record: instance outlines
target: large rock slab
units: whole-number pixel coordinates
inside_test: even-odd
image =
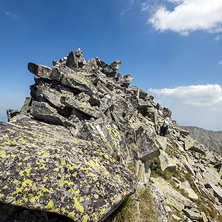
[[[45,102],[41,102],[33,101],[32,104],[31,111],[31,115],[37,119],[41,120],[55,124],[62,125],[66,122],[66,120],[63,116],[59,115],[56,109],[52,107],[47,103]]]
[[[176,163],[174,159],[170,157],[167,153],[162,150],[160,150],[160,156],[159,154],[160,164],[161,170],[164,171],[166,170],[174,172],[175,170],[176,172]]]
[[[193,200],[197,200],[198,198],[198,196],[195,192],[191,187],[188,181],[183,181],[185,182],[182,182],[180,187],[184,189],[188,194],[189,198]]]
[[[155,157],[159,156],[160,152],[159,148],[160,148],[159,144],[156,141],[156,137],[153,135],[149,135],[149,130],[145,128],[147,127],[141,126],[135,131],[136,138],[136,142],[138,149],[137,151],[138,157],[142,162],[145,162],[150,160]]]
[[[7,123],[0,123],[0,201],[6,203],[30,209],[52,212],[68,217],[76,221],[102,221],[112,212],[118,207],[121,202],[134,192],[134,187],[132,174],[110,156],[106,151],[106,146],[101,146],[97,143],[74,138],[70,134],[68,130],[61,126],[50,125],[33,120],[23,116],[21,119]]]
[[[103,122],[105,123],[99,123],[94,122],[90,123],[84,123],[83,127],[79,130],[78,137],[82,139],[94,141],[107,148],[107,152],[111,154],[114,158],[119,158],[121,154],[121,151],[125,151],[124,152],[126,155],[127,151],[122,149],[122,147],[126,147],[127,146],[123,143],[123,139],[116,125],[114,124]]]
[[[186,205],[190,207],[194,205],[194,203],[187,198],[185,197],[180,193],[174,189],[172,187],[168,182],[161,178],[152,178],[152,180],[155,186],[161,190],[165,198],[165,201],[166,205],[169,205],[173,207],[179,211],[182,211]]]
[[[157,141],[160,145],[163,150],[165,151],[167,146],[167,138],[162,136],[157,135]]]
[[[81,101],[74,98],[73,98],[66,96],[62,96],[61,98],[61,102],[65,105],[69,107],[74,108],[90,116],[90,117],[99,118],[102,114],[96,107],[92,107],[88,102],[81,102]]]
[[[210,183],[214,185],[217,185],[220,181],[220,175],[215,168],[206,167],[205,170],[202,175],[203,178],[202,181],[204,184]]]

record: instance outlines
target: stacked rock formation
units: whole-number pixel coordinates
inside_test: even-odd
[[[73,221],[97,221],[112,220],[111,215],[127,197],[131,195],[135,196],[134,200],[139,203],[137,192],[141,188],[149,186],[153,193],[160,221],[166,221],[170,218],[177,218],[175,211],[185,220],[195,220],[210,221],[213,217],[198,209],[197,201],[201,199],[211,202],[216,212],[215,219],[221,211],[220,206],[222,202],[221,175],[221,157],[199,144],[190,137],[188,132],[179,128],[171,118],[171,111],[154,102],[154,98],[139,88],[130,86],[133,77],[117,72],[121,64],[120,60],[115,61],[109,65],[96,57],[87,61],[83,58],[82,52],[79,48],[75,53],[71,52],[59,61],[53,61],[53,68],[33,63],[28,64],[29,71],[35,75],[35,84],[31,86],[31,97],[26,98],[25,104],[20,111],[8,110],[9,123],[0,123],[0,200],[2,204],[0,208],[0,214],[4,221],[12,221],[16,218],[25,218],[29,221],[65,221],[69,219]],[[160,124],[166,117],[170,118],[170,125],[167,137],[159,137]],[[173,177],[165,178],[166,171]],[[141,204],[136,204],[138,212]],[[6,210],[3,204],[9,204]],[[138,221],[142,219],[138,215]],[[11,209],[12,205],[17,207]]]

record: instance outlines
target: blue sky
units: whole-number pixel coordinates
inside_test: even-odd
[[[86,60],[97,56],[107,63],[119,59],[123,62],[119,71],[123,74],[131,74],[134,78],[131,85],[138,86],[150,94],[154,95],[156,101],[172,110],[174,119],[181,125],[193,125],[212,130],[222,130],[222,38],[222,0],[105,0],[65,0],[61,1],[31,0],[0,0],[0,73],[1,77],[0,86],[0,121],[7,121],[5,108],[20,109],[29,93],[29,86],[34,83],[34,78],[27,68],[27,62],[33,62],[52,67],[52,60],[58,60],[80,47]]]

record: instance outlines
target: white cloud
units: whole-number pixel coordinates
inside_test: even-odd
[[[222,59],[217,63],[220,65],[222,65]]]
[[[128,0],[128,2],[124,9],[121,11],[120,15],[122,16],[129,11],[130,11],[133,5],[135,0]]]
[[[149,91],[158,95],[158,96],[173,97],[179,99],[182,103],[191,105],[196,106],[211,106],[217,104],[222,104],[222,88],[220,85],[216,84],[208,84],[206,85],[197,85],[185,86],[181,86],[171,89],[166,88],[162,89],[151,89],[147,90]]]
[[[182,86],[171,89],[148,89],[152,94],[157,94],[157,96],[155,95],[155,101],[160,103],[162,107],[168,107],[172,112],[172,118],[176,120],[179,125],[186,125],[197,126],[206,129],[213,130],[217,131],[222,130],[222,120],[221,116],[222,104],[222,87],[216,84],[214,85],[200,85]]]
[[[212,1],[206,0],[168,0],[166,1],[176,4],[172,11],[168,10],[166,5],[161,5],[157,6],[155,12],[152,16],[147,22],[151,23],[156,30],[164,31],[169,30],[173,31],[178,32],[183,35],[188,35],[192,31],[201,30],[205,30],[209,32],[222,32],[222,0],[210,0]],[[142,11],[145,11],[145,6],[147,7],[144,3],[142,6]]]
[[[222,40],[222,35],[218,35],[213,39],[217,41],[218,41]]]
[[[150,6],[147,2],[143,2],[141,5],[141,12],[148,11],[149,11]]]

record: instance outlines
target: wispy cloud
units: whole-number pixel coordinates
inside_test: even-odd
[[[222,35],[218,35],[213,39],[217,41],[218,41],[222,40]]]
[[[206,0],[165,0],[168,2],[174,3],[175,5],[172,11],[167,8],[167,4],[163,4],[156,6],[155,12],[153,14],[149,19],[148,22],[153,25],[154,28],[162,32],[168,30],[174,31],[186,36],[192,31],[201,30],[205,30],[209,32],[214,33],[222,32],[222,0],[210,0],[212,1]],[[142,5],[142,11],[146,11],[147,6],[144,2]]]
[[[4,14],[8,17],[13,19],[14,20],[19,21],[23,21],[25,19],[22,15],[14,13],[9,11],[5,11]]]
[[[177,121],[179,125],[192,125],[211,130],[222,130],[222,120],[221,116],[222,104],[222,89],[220,85],[216,84],[201,85],[181,86],[175,88],[169,89],[168,88],[162,89],[148,89],[155,97],[156,102],[160,102],[161,105],[169,108],[172,112],[173,118]]]
[[[222,59],[217,63],[220,65],[222,65]]]
[[[158,96],[173,97],[179,99],[182,103],[191,105],[196,106],[210,106],[221,103],[222,105],[222,88],[220,85],[216,84],[209,84],[205,85],[199,85],[181,86],[171,89],[167,88],[161,89],[151,89],[147,90],[149,91],[158,95]]]
[[[128,2],[125,7],[121,12],[120,15],[122,16],[131,10],[132,7],[135,1],[136,0],[128,0]]]

